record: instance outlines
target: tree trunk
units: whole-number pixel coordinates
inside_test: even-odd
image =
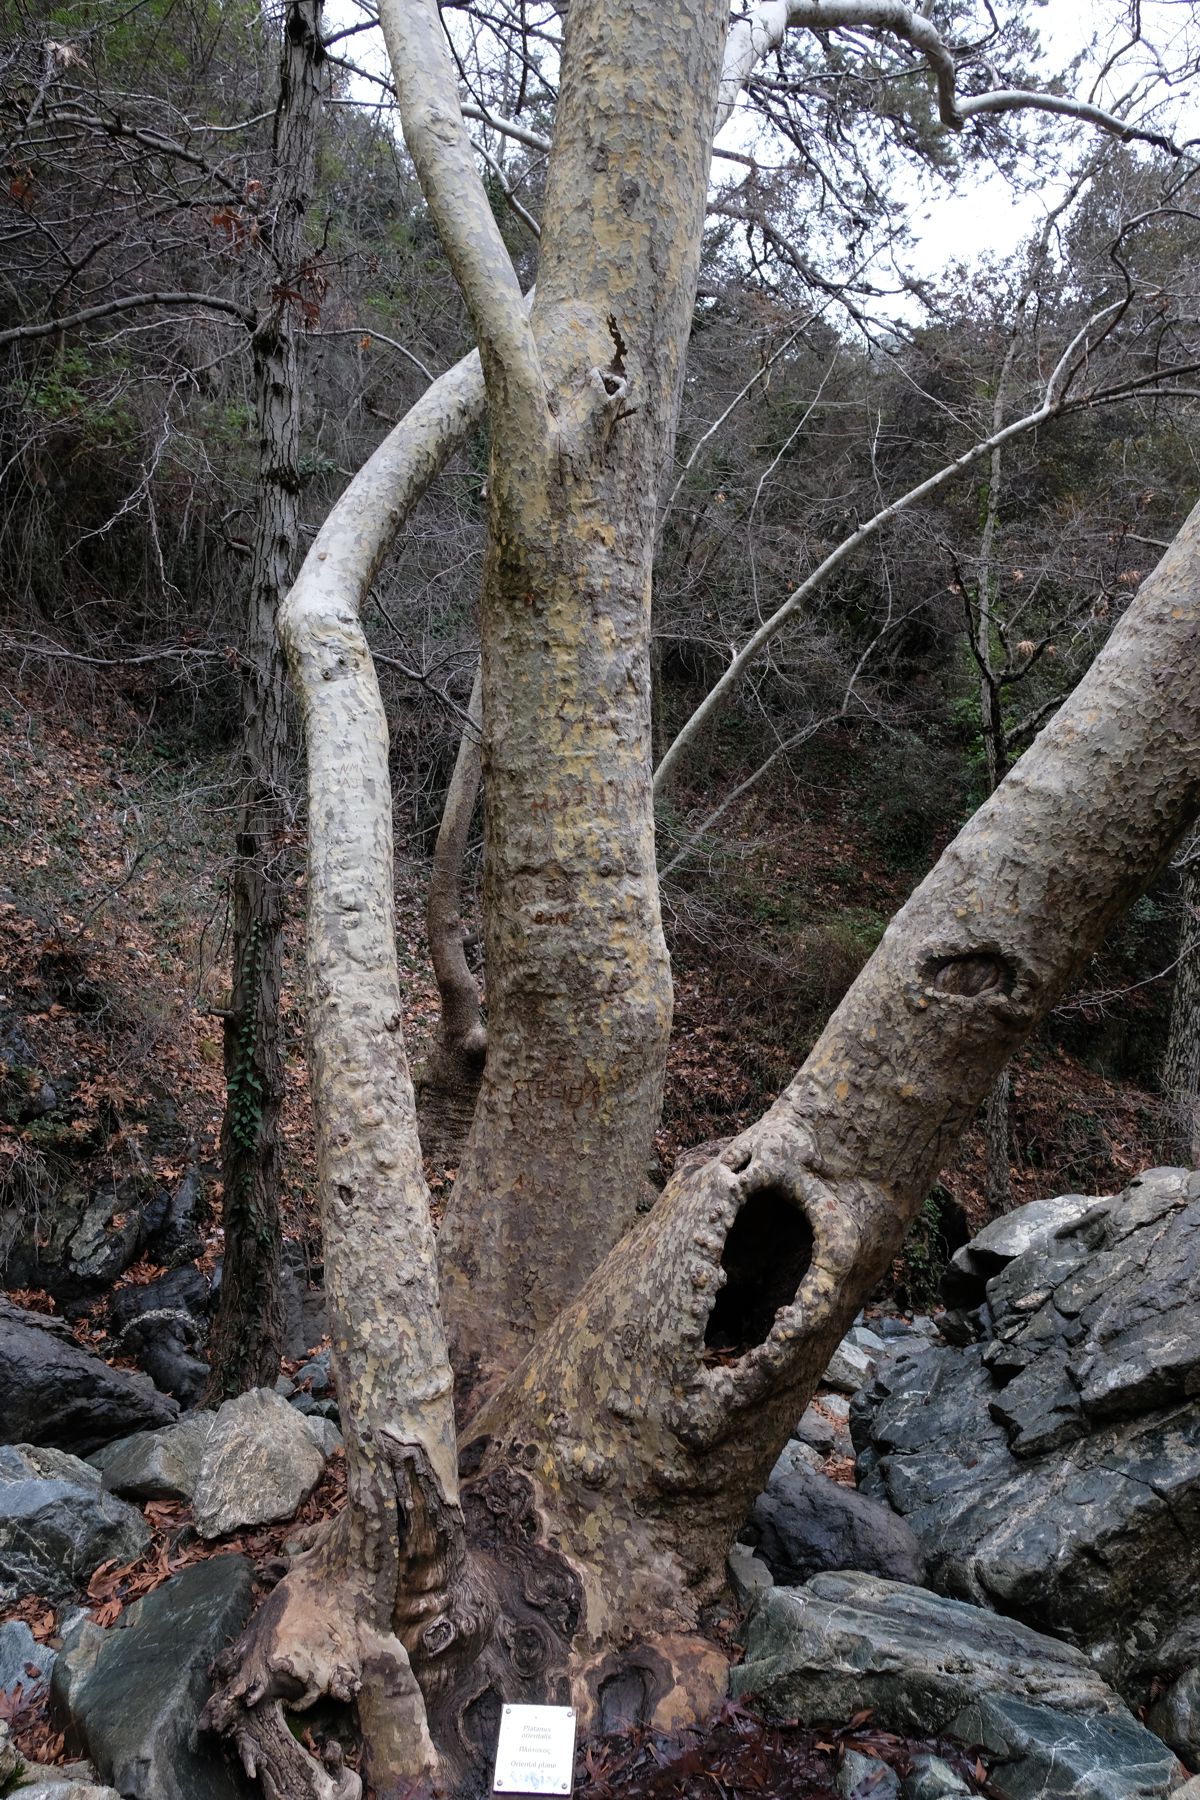
[[[209,1342],[210,1375],[204,1396],[207,1404],[276,1379],[282,1344],[278,1127],[283,1081],[279,1010],[283,955],[284,798],[288,782],[288,730],[285,667],[277,636],[278,609],[292,582],[298,537],[300,396],[295,305],[307,208],[311,196],[321,104],[320,0],[292,0],[285,21],[275,133],[269,248],[273,271],[261,300],[252,341],[260,444],[256,515],[241,667],[242,734],[241,781],[232,884],[232,993],[223,1031],[227,1099],[221,1134],[224,1258],[217,1310]]]
[[[949,848],[894,921],[790,1086],[765,1116],[703,1168],[675,1177],[657,1207],[611,1255],[473,1424],[484,1466],[513,1457],[541,1469],[564,1544],[586,1565],[588,1630],[604,1638],[606,1594],[638,1592],[634,1571],[656,1571],[660,1630],[690,1629],[698,1603],[718,1585],[724,1552],[856,1310],[884,1272],[953,1146],[1006,1061],[1078,973],[1117,917],[1163,866],[1200,805],[1200,512],[1198,506],[1081,686]]]
[[[649,602],[657,497],[671,447],[696,282],[725,12],[715,0],[694,0],[682,9],[580,7],[569,14],[532,322],[546,409],[529,434],[510,442],[494,389],[489,541],[483,600],[485,878],[488,1056],[471,1135],[440,1239],[444,1310],[461,1397],[511,1367],[634,1221],[658,1123],[673,1002],[658,902],[650,777]],[[672,95],[713,95],[680,117]]]
[[[436,1043],[415,1077],[419,1136],[424,1156],[445,1164],[459,1162],[475,1109],[487,1047],[477,985],[466,959],[462,913],[462,879],[470,827],[480,783],[481,762],[482,678],[477,670],[433,857],[426,914],[429,945],[440,998],[440,1016]]]
[[[1178,954],[1162,1080],[1168,1111],[1168,1133],[1164,1157],[1187,1167],[1200,1167],[1200,858],[1194,853],[1185,868],[1181,891],[1182,913]]]
[[[724,6],[570,6],[533,333],[462,131],[441,28],[430,0],[383,0],[409,148],[475,324],[492,410],[493,446],[483,632],[490,1039],[484,1086],[443,1255],[448,1313],[463,1369],[482,1389],[459,1472],[430,1220],[400,1027],[385,721],[356,609],[386,534],[370,510],[384,504],[390,523],[429,476],[473,385],[466,376],[424,396],[396,439],[397,482],[357,479],[320,534],[284,610],[284,637],[305,713],[310,793],[309,966],[312,1066],[334,1367],[346,1436],[347,1512],[291,1569],[238,1648],[210,1714],[285,1793],[333,1799],[337,1789],[288,1732],[280,1707],[357,1694],[370,1779],[381,1796],[426,1776],[478,1792],[502,1700],[574,1698],[586,1729],[624,1703],[655,1724],[679,1723],[717,1696],[723,1659],[694,1636],[698,1603],[718,1585],[725,1548],[839,1339],[999,1069],[1180,836],[1200,797],[1200,686],[1197,663],[1199,508],[1078,692],[903,909],[786,1094],[716,1160],[677,1177],[657,1208],[613,1250],[556,1318],[554,1297],[574,1292],[629,1214],[656,1107],[670,1006],[653,871],[647,691],[649,559],[658,476],[671,434],[703,215],[708,137],[680,97],[715,93]]]

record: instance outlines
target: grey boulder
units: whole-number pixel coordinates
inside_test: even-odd
[[[192,1502],[196,1529],[208,1539],[248,1526],[289,1519],[310,1495],[319,1480],[326,1460],[304,1416],[271,1389],[253,1389],[221,1405],[203,1450]]]
[[[991,1695],[967,1707],[951,1724],[951,1733],[987,1751],[992,1762],[991,1782],[1009,1800],[1156,1800],[1176,1792],[1184,1773],[1170,1749],[1126,1713],[1074,1717],[1007,1695]]]
[[[838,1346],[821,1379],[825,1385],[846,1394],[853,1394],[867,1383],[874,1373],[877,1356],[856,1344],[850,1336]]]
[[[55,1666],[51,1689],[51,1714],[70,1746],[88,1755],[100,1773],[128,1800],[242,1800],[254,1791],[213,1740],[197,1737],[197,1723],[210,1687],[208,1666],[242,1628],[251,1609],[253,1569],[246,1558],[231,1554],[196,1563],[124,1611],[107,1632],[83,1620],[69,1636]]]
[[[1171,1675],[1200,1657],[1171,1649],[1183,1639],[1200,1637],[1200,1337],[1194,1324],[1200,1292],[1200,1175],[1155,1169],[1133,1183],[1118,1200],[1083,1212],[1002,1266],[987,1283],[987,1344],[898,1351],[880,1364],[872,1390],[857,1397],[852,1420],[860,1487],[904,1515],[926,1552],[930,1582],[941,1591],[1006,1613],[1081,1644],[1132,1703],[1145,1701],[1152,1674]]]
[[[98,1473],[76,1458],[41,1446],[0,1446],[0,1596],[10,1600],[33,1592],[58,1601],[81,1589],[102,1561],[125,1563],[135,1560],[149,1544],[151,1533],[139,1511],[101,1489]]]
[[[0,1299],[0,1442],[46,1444],[85,1454],[134,1431],[158,1428],[178,1418],[178,1403],[156,1389],[147,1377],[114,1368],[77,1346],[61,1321],[26,1311]]]
[[[89,1459],[91,1466],[99,1472],[105,1488],[126,1497],[147,1500],[190,1500],[195,1490],[203,1453],[216,1416],[210,1412],[194,1412],[173,1425],[154,1432],[139,1433],[105,1447]]]
[[[900,1800],[900,1780],[887,1764],[852,1749],[846,1749],[836,1777],[837,1791],[848,1800]]]
[[[53,1649],[36,1641],[29,1627],[23,1620],[12,1619],[0,1625],[0,1694],[12,1697],[19,1689],[24,1700],[36,1699],[46,1691],[56,1655]]]
[[[1154,1703],[1147,1713],[1147,1725],[1160,1737],[1192,1768],[1200,1766],[1200,1667],[1193,1667],[1183,1672]]]
[[[774,1587],[759,1597],[746,1622],[746,1658],[730,1672],[733,1695],[754,1694],[771,1715],[813,1724],[844,1719],[849,1704],[872,1709],[873,1722],[891,1730],[940,1733],[983,1694],[999,1693],[1069,1713],[1123,1713],[1119,1700],[1078,1650],[988,1611],[937,1596],[919,1588],[857,1573],[818,1574],[802,1589]]]
[[[774,1588],[759,1597],[746,1623],[746,1659],[730,1672],[733,1696],[752,1695],[769,1714],[815,1725],[844,1718],[849,1705],[871,1708],[874,1724],[893,1731],[945,1735],[987,1750],[995,1764],[991,1782],[1009,1800],[1164,1800],[1185,1777],[1172,1751],[1133,1718],[1079,1651],[1008,1619],[907,1586],[856,1574],[824,1574],[800,1590]],[[912,1800],[963,1791],[934,1782],[905,1790]]]
[[[811,1469],[789,1446],[777,1462],[764,1492],[756,1499],[742,1534],[778,1583],[799,1585],[821,1571],[857,1570],[919,1585],[925,1577],[925,1558],[910,1526],[886,1506]]]
[[[962,1778],[952,1766],[943,1759],[932,1755],[922,1755],[914,1758],[913,1768],[902,1784],[902,1800],[971,1800],[972,1790],[965,1786]]]

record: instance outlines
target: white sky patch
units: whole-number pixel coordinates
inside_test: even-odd
[[[1044,51],[1035,75],[1042,86],[1080,59],[1068,91],[1113,109],[1135,94],[1154,100],[1156,126],[1181,138],[1200,137],[1200,108],[1186,84],[1163,79],[1165,73],[1200,58],[1200,8],[1185,0],[1135,0],[1141,38],[1131,32],[1132,9],[1115,0],[1042,0],[1032,15]],[[912,171],[893,184],[898,209],[905,212],[913,241],[902,261],[924,279],[937,281],[958,265],[971,271],[985,260],[1005,263],[1036,233],[1046,213],[1061,200],[1081,153],[1096,134],[1095,128],[1074,120],[1042,120],[1036,129],[1048,150],[1038,166],[1036,184],[1022,186],[984,168],[967,172],[954,187],[936,176]],[[753,114],[738,111],[718,137],[718,145],[772,159]],[[374,31],[348,39],[341,48],[361,66],[383,74],[387,63],[380,33]],[[326,16],[332,30],[363,16],[354,0],[330,0]],[[878,312],[915,319],[918,309],[915,300],[899,295],[892,304],[876,302]],[[378,103],[380,90],[372,83],[351,80],[347,97],[362,103]],[[884,286],[889,285],[886,255],[873,265]],[[731,164],[716,163],[717,174],[728,174]]]

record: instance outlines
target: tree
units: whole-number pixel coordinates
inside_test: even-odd
[[[232,989],[224,1020],[224,1062],[228,1094],[221,1136],[224,1245],[223,1275],[208,1348],[210,1372],[205,1396],[213,1402],[276,1379],[284,1337],[277,1135],[283,1083],[280,1007],[283,962],[285,797],[289,779],[287,692],[275,620],[294,573],[299,530],[301,389],[298,344],[306,310],[320,311],[305,288],[314,278],[303,257],[306,219],[314,178],[322,95],[321,0],[291,0],[284,21],[271,179],[260,232],[270,261],[252,336],[260,451],[250,573],[242,639],[242,780],[232,881]]]
[[[672,1001],[653,862],[648,601],[659,489],[670,452],[698,271],[713,127],[760,55],[793,25],[884,27],[935,81],[945,123],[1026,103],[1010,88],[956,100],[956,61],[925,14],[861,4],[764,6],[727,30],[723,0],[665,10],[617,0],[575,0],[568,14],[533,309],[528,310],[463,124],[446,44],[432,0],[386,0],[382,14],[410,152],[478,338],[479,353],[433,384],[347,489],[316,538],[280,620],[305,723],[309,798],[309,1027],[334,1366],[346,1441],[348,1504],[275,1589],[228,1660],[209,1712],[274,1794],[348,1796],[354,1778],[320,1767],[289,1732],[283,1708],[354,1699],[371,1781],[382,1796],[429,1777],[465,1792],[478,1785],[501,1699],[575,1699],[585,1729],[633,1715],[662,1724],[705,1709],[720,1693],[725,1665],[697,1630],[700,1607],[719,1587],[726,1546],[832,1350],[995,1076],[1124,907],[1164,863],[1200,802],[1197,561],[1200,511],[1193,514],[1090,674],[905,905],[788,1090],[717,1157],[681,1168],[646,1218],[634,1220],[661,1094]],[[359,610],[392,534],[486,400],[491,430],[482,650],[488,1059],[454,1201],[435,1247],[400,1024],[386,728]],[[1056,407],[1077,366],[1069,355],[1049,379],[1045,403]]]

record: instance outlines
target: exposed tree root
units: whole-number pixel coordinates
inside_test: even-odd
[[[342,1764],[337,1740],[330,1738],[319,1761],[290,1732],[286,1714],[307,1712],[323,1700],[356,1707],[365,1774],[381,1800],[398,1800],[415,1786],[461,1797],[486,1792],[503,1703],[574,1704],[582,1733],[640,1726],[667,1732],[707,1716],[723,1696],[727,1664],[718,1650],[698,1635],[671,1626],[689,1613],[660,1568],[605,1578],[577,1566],[561,1547],[543,1497],[527,1471],[499,1462],[476,1473],[461,1489],[467,1548],[461,1560],[421,1557],[416,1568],[441,1570],[438,1583],[403,1587],[384,1630],[371,1623],[375,1598],[364,1578],[347,1577],[346,1536],[334,1530],[298,1559],[218,1666],[219,1684],[202,1722],[232,1741],[247,1772],[260,1780],[268,1800],[360,1800],[359,1778]],[[410,1466],[405,1517],[445,1545],[428,1493],[413,1505],[422,1470]],[[621,1587],[600,1599],[601,1586]]]
[[[283,1712],[302,1712],[327,1699],[348,1707],[368,1688],[359,1706],[360,1726],[370,1754],[373,1779],[379,1792],[436,1776],[439,1763],[426,1727],[424,1704],[404,1648],[397,1637],[375,1631],[369,1623],[363,1583],[345,1577],[326,1544],[300,1558],[254,1616],[240,1640],[217,1662],[218,1685],[203,1714],[202,1726],[231,1739],[248,1774],[259,1779],[269,1800],[360,1800],[361,1783],[354,1771],[342,1767],[340,1747],[331,1738],[319,1763],[291,1733]]]

